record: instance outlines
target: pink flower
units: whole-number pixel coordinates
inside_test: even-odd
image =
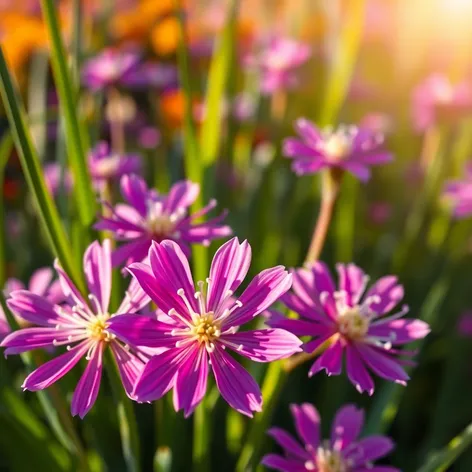
[[[444,198],[449,201],[453,209],[453,216],[457,219],[461,219],[469,217],[472,215],[472,163],[467,166],[464,180],[454,180],[446,183],[443,193]]]
[[[457,330],[459,334],[465,337],[472,337],[472,312],[468,311],[464,313],[463,313],[460,318],[457,326]]]
[[[43,169],[43,173],[45,181],[46,186],[49,191],[54,197],[58,195],[62,184],[64,187],[64,193],[69,194],[72,188],[73,184],[73,179],[72,175],[67,168],[64,171],[64,176],[61,175],[61,168],[59,164],[55,162],[51,162],[44,165]]]
[[[84,65],[82,71],[82,80],[85,86],[93,90],[99,90],[107,87],[121,85],[124,81],[127,74],[131,74],[138,65],[140,59],[138,54],[130,51],[122,52],[111,49],[106,49],[100,53],[87,61]]]
[[[413,92],[412,105],[412,115],[415,128],[419,131],[423,131],[440,122],[445,121],[449,122],[459,119],[472,111],[472,91],[469,83],[452,84],[448,78],[440,74],[433,74],[427,78],[424,82],[417,86]]]
[[[168,348],[165,352],[152,358],[147,364],[135,387],[134,396],[140,402],[157,400],[173,388],[175,410],[183,409],[185,416],[190,415],[205,395],[210,365],[221,394],[231,407],[244,414],[252,417],[254,411],[262,411],[262,398],[258,385],[250,375],[227,351],[231,351],[258,362],[268,362],[287,357],[300,350],[301,341],[294,335],[282,329],[263,329],[243,332],[239,329],[265,310],[290,288],[291,276],[280,266],[265,270],[254,278],[239,298],[234,295],[248,272],[251,258],[251,249],[246,241],[240,244],[236,237],[223,245],[214,255],[209,277],[206,282],[198,282],[196,291],[187,258],[175,242],[167,240],[160,243],[153,242],[149,252],[149,264],[134,263],[128,269],[144,290],[164,313],[158,321],[151,318],[124,316],[117,317],[111,321],[110,331],[131,344],[155,348]]]
[[[342,370],[342,362],[345,354],[346,360],[346,370],[349,378],[360,393],[366,391],[371,395],[374,390],[374,384],[368,369],[383,378],[405,385],[409,377],[400,364],[411,364],[410,361],[398,359],[398,355],[413,355],[413,353],[399,350],[398,347],[426,336],[431,331],[425,322],[414,319],[402,319],[409,309],[405,306],[399,312],[386,316],[402,299],[404,294],[403,287],[398,284],[396,276],[386,276],[381,278],[364,294],[369,278],[360,268],[353,264],[338,264],[339,286],[337,290],[327,267],[319,261],[309,269],[299,269],[293,272],[293,292],[285,295],[282,300],[292,310],[300,315],[302,319],[286,319],[283,315],[275,313],[269,324],[275,327],[286,329],[299,336],[311,336],[313,339],[305,344],[304,349],[308,354],[327,344],[327,348],[314,363],[309,372],[309,377],[323,370],[329,375],[339,375]]]
[[[143,260],[146,256],[152,241],[161,241],[165,239],[172,239],[179,243],[188,254],[189,245],[193,243],[208,244],[211,240],[231,235],[231,229],[227,226],[219,224],[225,218],[226,212],[211,220],[196,224],[194,220],[204,215],[216,206],[216,201],[212,200],[207,206],[192,215],[188,215],[188,209],[195,202],[200,190],[199,185],[188,181],[180,181],[173,185],[167,195],[160,195],[154,190],[148,188],[144,180],[135,175],[124,175],[121,180],[121,193],[128,204],[119,204],[114,207],[110,207],[113,215],[109,218],[104,217],[95,225],[96,229],[105,230],[113,232],[116,239],[127,242],[113,253],[113,266],[121,265],[126,261],[130,262]]]
[[[321,130],[308,120],[301,118],[296,121],[295,128],[300,138],[286,138],[283,145],[284,152],[286,156],[293,159],[292,169],[299,175],[316,173],[325,168],[338,169],[349,172],[363,181],[367,181],[370,177],[370,166],[386,163],[392,161],[392,155],[382,148],[383,136],[366,128],[358,128],[354,126],[340,126],[335,130],[328,128]]]
[[[23,384],[23,388],[33,391],[41,390],[56,382],[68,372],[83,358],[87,359],[88,363],[73,395],[71,409],[72,415],[79,415],[82,419],[92,407],[97,397],[101,380],[104,349],[110,347],[118,367],[125,390],[130,395],[137,377],[142,369],[144,356],[138,352],[134,353],[115,335],[108,331],[109,323],[114,314],[109,313],[112,275],[110,242],[106,240],[101,247],[98,242],[91,243],[84,255],[84,272],[90,293],[88,302],[84,299],[75,285],[56,261],[55,266],[63,291],[69,301],[60,306],[41,296],[26,290],[18,290],[11,293],[11,297],[7,302],[9,307],[15,314],[39,327],[26,328],[13,332],[4,339],[1,345],[6,348],[5,355],[17,354],[39,348],[63,346],[67,346],[67,352],[47,362],[28,375]],[[135,313],[141,310],[150,300],[137,284],[133,281],[116,313]]]
[[[178,72],[175,65],[162,63],[153,63],[149,62],[140,65],[139,67],[134,68],[124,76],[122,82],[127,86],[145,90],[150,87],[161,89],[166,89],[178,86]]]
[[[389,466],[376,466],[373,462],[390,453],[394,447],[393,441],[386,436],[378,435],[358,439],[364,423],[364,412],[353,405],[346,405],[339,409],[332,424],[330,438],[326,440],[321,440],[320,421],[320,416],[315,407],[308,403],[298,405],[292,403],[291,410],[296,430],[300,442],[283,429],[276,427],[271,428],[268,432],[284,451],[284,455],[268,454],[262,459],[262,464],[271,469],[286,472],[399,472],[397,468]]]
[[[292,89],[298,85],[297,69],[307,61],[311,54],[310,48],[308,45],[291,38],[281,37],[274,37],[268,43],[257,55],[248,59],[248,64],[258,66],[261,71],[261,90],[263,94],[269,95],[279,90]]]

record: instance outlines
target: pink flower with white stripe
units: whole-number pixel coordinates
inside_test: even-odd
[[[142,261],[146,256],[152,241],[158,242],[168,239],[176,241],[189,256],[190,250],[190,244],[202,244],[207,245],[214,239],[229,236],[232,232],[229,226],[220,224],[226,216],[226,212],[210,220],[200,223],[195,223],[196,220],[206,214],[216,206],[216,200],[212,200],[207,206],[193,214],[189,214],[189,208],[196,200],[200,191],[199,185],[190,181],[180,181],[174,184],[167,195],[161,195],[156,190],[148,188],[144,180],[135,175],[124,175],[121,180],[121,192],[127,204],[118,204],[114,207],[109,206],[112,213],[111,217],[102,217],[94,228],[112,232],[116,240],[126,242],[122,246],[115,250],[113,256],[113,265],[116,266],[137,261]]]
[[[392,160],[392,154],[383,149],[384,138],[381,133],[374,132],[366,127],[346,126],[342,125],[335,129],[331,127],[320,129],[313,123],[306,119],[300,117],[295,124],[295,129],[299,137],[285,139],[283,145],[284,154],[289,158],[293,159],[292,168],[295,173],[299,175],[316,173],[324,169],[336,169],[349,172],[362,181],[367,181],[370,177],[370,166],[384,164]]]
[[[328,375],[339,375],[342,370],[343,358],[345,354],[347,375],[359,392],[367,391],[371,396],[374,391],[374,383],[368,370],[383,378],[404,385],[409,378],[401,364],[411,365],[411,361],[397,358],[401,355],[413,355],[413,353],[399,350],[398,347],[424,337],[430,332],[429,326],[425,322],[415,319],[402,319],[409,309],[405,306],[398,312],[388,315],[403,298],[405,292],[395,276],[386,276],[381,278],[364,294],[369,278],[360,268],[353,264],[338,264],[339,286],[338,291],[328,269],[322,262],[316,262],[311,269],[299,269],[293,272],[293,292],[286,294],[282,299],[288,308],[299,314],[302,319],[288,319],[275,312],[269,324],[275,327],[286,329],[299,336],[311,336],[313,339],[304,345],[305,352],[312,353],[318,349],[328,346],[313,364],[309,372],[309,377],[324,369]]]
[[[339,409],[332,424],[330,438],[326,440],[321,440],[320,421],[320,416],[316,408],[312,404],[305,403],[300,405],[292,404],[291,409],[296,431],[301,443],[290,434],[281,428],[273,427],[267,432],[279,445],[284,451],[284,455],[274,454],[267,454],[261,463],[270,469],[284,472],[400,472],[396,467],[381,465],[375,466],[374,462],[390,453],[394,447],[393,441],[386,436],[376,435],[358,439],[364,423],[364,412],[353,405],[346,405]]]
[[[241,332],[240,327],[252,320],[271,305],[291,287],[291,276],[280,266],[265,270],[255,277],[240,296],[236,298],[235,293],[248,272],[251,258],[251,248],[245,240],[242,244],[235,238],[220,247],[213,258],[209,278],[204,282],[198,282],[196,291],[187,258],[175,242],[167,240],[160,243],[153,242],[149,252],[149,264],[135,263],[128,268],[143,289],[164,313],[158,319],[122,315],[111,320],[109,331],[130,344],[152,348],[168,348],[162,354],[152,357],[143,371],[135,387],[134,394],[136,399],[141,402],[158,400],[173,387],[175,410],[183,409],[185,416],[190,415],[205,395],[210,364],[220,393],[232,408],[250,417],[262,408],[262,397],[259,387],[251,376],[227,351],[231,351],[258,362],[268,362],[287,357],[301,350],[301,341],[294,335],[282,329],[263,329]]]
[[[60,305],[54,304],[45,297],[37,295],[27,290],[18,290],[11,293],[11,297],[7,302],[10,309],[17,315],[29,322],[39,326],[17,330],[7,336],[0,345],[6,348],[5,354],[17,354],[39,348],[66,346],[67,352],[43,364],[29,375],[23,383],[23,388],[32,391],[42,390],[59,380],[83,358],[87,359],[88,363],[73,395],[71,409],[72,415],[79,415],[82,419],[92,407],[98,395],[102,373],[103,354],[107,346],[111,349],[127,394],[131,395],[134,384],[143,367],[146,357],[137,351],[134,352],[114,334],[108,331],[108,325],[114,314],[109,312],[112,279],[110,242],[106,240],[101,247],[98,242],[91,243],[84,255],[84,271],[89,291],[89,300],[85,300],[77,288],[57,262],[55,266],[64,293],[69,302]],[[136,313],[149,303],[149,299],[134,280],[116,313],[134,313],[133,316],[140,317]]]

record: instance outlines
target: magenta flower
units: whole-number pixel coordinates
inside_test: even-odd
[[[389,466],[376,466],[373,462],[388,454],[394,449],[394,442],[389,438],[380,434],[358,439],[364,423],[364,412],[353,405],[346,405],[339,409],[332,424],[330,438],[326,440],[321,440],[320,423],[320,415],[314,406],[308,403],[291,405],[291,410],[297,432],[300,442],[283,429],[276,427],[271,428],[268,432],[284,451],[284,456],[276,454],[268,454],[262,459],[262,464],[271,469],[285,472],[401,472],[397,468]]]
[[[178,72],[175,65],[162,63],[153,63],[149,62],[140,65],[140,66],[132,69],[123,79],[123,84],[129,87],[141,89],[145,89],[150,87],[160,89],[166,89],[178,86]]]
[[[110,207],[113,215],[109,218],[104,217],[95,225],[96,229],[105,230],[113,232],[116,239],[127,242],[113,253],[113,265],[118,266],[126,262],[142,261],[146,256],[153,240],[159,242],[165,239],[170,239],[179,243],[188,255],[189,245],[193,243],[208,244],[211,240],[231,235],[231,230],[228,226],[220,224],[226,215],[226,211],[216,218],[200,223],[193,222],[207,213],[216,206],[216,201],[212,200],[207,206],[192,215],[188,215],[188,209],[195,202],[200,189],[198,184],[187,181],[180,181],[173,185],[167,195],[160,195],[154,190],[148,188],[144,180],[135,175],[124,175],[121,180],[121,192],[127,204],[119,204],[114,207]]]
[[[57,196],[62,184],[65,193],[69,194],[72,188],[73,184],[73,178],[71,174],[68,169],[64,169],[64,175],[60,175],[62,174],[61,166],[55,162],[51,162],[44,165],[43,169],[43,173],[45,181],[46,186],[53,197]]]
[[[309,372],[309,377],[324,369],[328,375],[337,375],[341,374],[343,357],[345,353],[347,375],[360,393],[366,391],[371,395],[374,390],[374,384],[368,369],[380,377],[405,385],[409,377],[400,364],[411,364],[411,361],[398,359],[399,355],[413,355],[412,352],[400,351],[398,347],[426,336],[431,331],[425,322],[415,319],[401,319],[409,310],[404,306],[399,312],[386,316],[402,299],[404,294],[403,287],[398,284],[396,276],[386,276],[381,278],[364,294],[369,278],[360,268],[353,264],[338,264],[339,286],[337,291],[328,268],[322,262],[316,262],[311,269],[299,269],[293,272],[293,293],[286,294],[282,300],[292,310],[300,315],[301,319],[288,319],[276,313],[269,323],[272,326],[286,329],[300,336],[311,336],[313,339],[304,345],[305,352],[311,353],[327,344],[327,349],[316,359]]]
[[[453,212],[453,216],[457,219],[461,219],[469,217],[472,215],[472,163],[467,166],[464,180],[454,180],[446,183],[443,194],[446,200],[450,202]]]
[[[91,176],[97,186],[103,183],[103,182],[121,178],[124,174],[137,173],[141,170],[141,163],[140,156],[136,154],[131,154],[121,155],[116,153],[111,150],[109,145],[106,141],[101,141],[92,149],[88,156],[88,165]]]
[[[370,166],[386,163],[392,161],[392,155],[383,149],[383,136],[366,128],[359,128],[355,126],[341,126],[334,130],[330,127],[320,131],[312,122],[302,118],[296,121],[295,128],[301,138],[288,138],[284,140],[283,147],[286,156],[293,159],[292,169],[299,175],[316,173],[325,168],[336,169],[349,172],[363,181],[367,181],[370,177]]]
[[[433,74],[427,78],[424,82],[417,86],[413,92],[412,103],[412,115],[415,128],[419,131],[423,131],[440,122],[445,122],[456,121],[472,111],[472,91],[470,85],[465,82],[456,84],[452,84],[447,77],[440,74]]]
[[[283,90],[292,89],[299,84],[297,70],[301,66],[308,60],[311,55],[310,47],[308,45],[291,38],[281,37],[274,37],[268,43],[255,57],[250,57],[247,61],[249,65],[254,65],[260,68],[261,74],[261,90],[263,94],[269,95],[279,90]]]
[[[106,49],[100,53],[87,61],[84,65],[82,71],[82,80],[85,86],[93,90],[99,90],[107,87],[120,85],[125,81],[127,74],[131,74],[139,64],[140,58],[137,53],[128,51],[123,52],[111,49]]]
[[[17,315],[29,322],[39,326],[16,331],[7,336],[0,345],[6,347],[5,354],[17,354],[38,348],[67,346],[67,352],[47,362],[28,375],[23,384],[23,388],[32,391],[42,390],[59,380],[83,358],[87,359],[88,363],[73,395],[71,409],[72,415],[79,415],[82,419],[94,404],[98,394],[101,379],[104,349],[110,347],[118,367],[125,390],[130,395],[135,382],[144,364],[139,352],[134,353],[116,336],[108,331],[108,325],[113,314],[109,314],[109,305],[112,279],[110,242],[106,240],[101,247],[98,242],[91,243],[84,255],[84,271],[89,291],[89,302],[84,299],[77,288],[56,261],[55,266],[64,293],[69,301],[61,305],[54,304],[46,298],[25,290],[14,291],[7,302],[10,309]],[[148,303],[149,299],[134,280],[130,286],[122,303],[116,313],[134,313],[132,317]]]
[[[262,313],[290,288],[291,276],[280,266],[265,270],[254,278],[239,298],[234,295],[248,272],[251,258],[251,248],[245,240],[241,245],[236,237],[221,246],[215,254],[206,284],[200,281],[196,292],[187,258],[175,242],[167,240],[160,243],[153,242],[149,252],[149,265],[142,263],[132,264],[128,269],[144,290],[166,315],[161,316],[159,321],[151,318],[124,316],[117,317],[111,321],[109,331],[132,345],[156,348],[168,347],[167,351],[150,359],[135,386],[134,396],[140,402],[157,400],[172,388],[174,389],[174,404],[176,411],[183,409],[185,416],[189,416],[204,397],[210,365],[221,395],[235,410],[252,417],[254,411],[261,411],[262,399],[258,385],[250,375],[228,352],[230,350],[257,362],[268,362],[287,357],[300,350],[301,342],[296,336],[282,329],[264,329],[240,332],[240,327]]]
[[[467,311],[460,316],[457,326],[457,330],[460,335],[466,337],[472,337],[472,313],[471,311]]]

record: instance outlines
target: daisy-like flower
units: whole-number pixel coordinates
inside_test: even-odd
[[[207,281],[198,282],[196,291],[187,258],[175,242],[167,240],[160,243],[153,242],[149,252],[149,264],[134,263],[128,269],[143,289],[164,313],[158,320],[143,317],[121,316],[112,319],[109,330],[118,337],[131,344],[152,348],[168,348],[162,354],[152,357],[146,366],[135,387],[134,396],[140,402],[157,400],[172,388],[174,389],[174,404],[176,411],[183,409],[185,416],[190,415],[205,395],[210,365],[222,397],[236,410],[252,418],[253,412],[261,411],[262,401],[260,389],[252,377],[227,351],[232,351],[258,362],[268,362],[287,357],[301,350],[301,341],[294,335],[282,329],[262,329],[251,331],[239,331],[241,326],[250,321],[265,310],[290,288],[291,276],[280,266],[265,270],[254,278],[239,298],[234,295],[249,270],[252,250],[246,241],[240,244],[236,237],[221,246],[215,254]]]
[[[415,88],[413,92],[412,105],[412,115],[415,128],[419,131],[423,131],[440,122],[454,122],[461,118],[467,114],[472,112],[472,92],[469,84],[465,82],[454,84],[445,76],[440,74],[433,74]]]
[[[343,357],[345,354],[347,375],[359,392],[367,391],[371,395],[375,389],[369,370],[382,378],[405,385],[409,377],[400,364],[411,364],[410,360],[398,359],[399,355],[411,356],[415,353],[398,350],[398,347],[426,336],[431,331],[425,322],[415,319],[401,319],[409,311],[405,305],[398,313],[389,314],[404,296],[403,286],[399,285],[395,276],[386,276],[379,279],[364,295],[369,278],[360,268],[353,264],[338,264],[339,286],[337,291],[329,270],[322,262],[316,262],[311,269],[299,269],[293,272],[293,292],[286,294],[282,300],[292,310],[300,315],[301,319],[287,319],[280,314],[274,313],[269,325],[286,329],[297,335],[314,337],[303,346],[306,352],[311,353],[322,346],[328,345],[327,349],[319,356],[310,369],[309,377],[324,369],[328,375],[339,375],[342,370]]]
[[[82,80],[85,86],[93,90],[100,90],[108,87],[120,85],[125,79],[127,74],[132,73],[134,69],[138,66],[140,59],[139,55],[135,52],[127,51],[123,52],[112,49],[106,49],[96,56],[88,60],[84,65],[82,71]]]
[[[292,170],[299,175],[316,173],[326,168],[337,169],[350,172],[362,181],[367,181],[370,177],[370,166],[386,163],[392,161],[392,155],[383,149],[383,135],[373,132],[367,128],[359,128],[355,126],[340,126],[336,129],[328,128],[320,130],[311,122],[303,118],[296,120],[295,128],[300,138],[288,138],[284,140],[283,149],[286,156],[293,159]]]
[[[91,177],[96,185],[102,184],[103,182],[121,178],[124,174],[137,173],[141,170],[141,163],[140,156],[136,154],[129,154],[123,155],[113,152],[107,142],[101,141],[92,149],[88,156],[88,165]]]
[[[453,215],[456,219],[461,219],[470,217],[472,214],[472,162],[466,167],[465,178],[461,180],[456,180],[446,183],[443,193],[443,197],[451,204]]]
[[[297,74],[297,69],[305,63],[311,55],[311,51],[308,45],[291,38],[281,37],[273,37],[257,56],[248,58],[248,64],[258,66],[261,71],[261,89],[262,93],[269,95],[279,90],[283,90],[292,89],[297,86],[299,82]]]
[[[5,355],[17,354],[39,348],[66,346],[68,351],[47,362],[28,375],[23,384],[23,388],[32,391],[42,390],[59,380],[82,359],[87,359],[88,363],[73,395],[71,407],[72,414],[83,418],[94,404],[98,394],[102,374],[103,354],[107,346],[111,349],[119,370],[125,390],[130,395],[136,380],[144,364],[138,352],[134,352],[114,334],[107,330],[110,319],[114,314],[109,312],[112,279],[110,242],[106,240],[101,247],[98,242],[91,243],[84,255],[84,271],[90,293],[88,302],[84,299],[75,285],[56,261],[55,266],[64,294],[69,300],[61,305],[54,304],[46,298],[25,290],[14,291],[7,302],[10,309],[18,316],[39,327],[26,328],[13,332],[4,339],[1,345],[6,348]],[[136,313],[149,303],[149,299],[134,280],[130,286],[122,303],[116,313]]]
[[[375,466],[374,462],[390,453],[394,447],[393,441],[386,436],[378,435],[358,439],[364,423],[364,412],[353,405],[346,405],[339,409],[332,424],[330,438],[326,440],[321,440],[320,425],[320,415],[314,406],[308,403],[291,405],[291,411],[300,442],[283,429],[276,427],[271,428],[268,433],[279,445],[284,451],[284,455],[268,454],[263,458],[262,463],[268,468],[282,472],[400,472],[396,467],[381,465]]]
[[[226,211],[213,219],[200,223],[193,222],[207,213],[216,206],[216,201],[212,200],[206,207],[189,216],[188,210],[198,196],[200,189],[198,184],[187,181],[180,181],[173,185],[167,195],[160,195],[153,189],[148,189],[144,180],[135,175],[124,175],[121,180],[121,192],[127,204],[119,204],[114,207],[109,207],[112,213],[111,217],[104,217],[95,225],[96,229],[111,231],[116,239],[127,242],[113,253],[113,264],[117,266],[127,262],[142,261],[146,256],[153,240],[159,242],[165,239],[170,239],[179,243],[187,254],[189,254],[189,245],[193,243],[208,244],[211,240],[231,235],[231,230],[228,226],[220,224],[226,216]]]

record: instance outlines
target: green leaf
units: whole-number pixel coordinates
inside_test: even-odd
[[[0,287],[3,287],[6,279],[6,261],[5,254],[6,256],[5,237],[6,231],[4,219],[4,206],[3,197],[4,199],[3,191],[0,191]],[[4,181],[4,171],[13,146],[12,135],[8,132],[6,132],[0,142],[0,189],[3,189]]]
[[[54,254],[56,255],[64,269],[71,277],[78,287],[82,289],[84,285],[74,262],[70,249],[70,244],[60,220],[58,212],[51,196],[46,187],[40,162],[32,141],[31,135],[28,128],[24,108],[16,96],[11,77],[8,70],[3,52],[0,47],[0,71],[1,85],[0,90],[15,143],[27,183],[37,205],[41,222],[46,233]]]
[[[90,226],[96,216],[96,202],[86,162],[86,130],[79,118],[77,113],[78,101],[76,90],[68,63],[66,51],[62,38],[57,15],[57,8],[53,0],[40,0],[51,43],[51,60],[55,83],[64,117],[64,122],[66,134],[66,141],[69,158],[74,178],[74,192],[81,221],[84,227]]]

